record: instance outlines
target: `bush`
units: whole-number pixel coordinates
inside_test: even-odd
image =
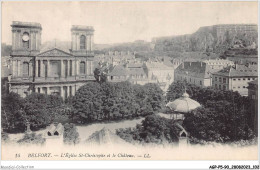
[[[46,139],[41,137],[43,136],[40,134],[36,135],[36,133],[32,132],[34,133],[25,133],[24,137],[21,139],[17,141],[17,143],[22,144],[39,144],[43,145],[45,143]]]
[[[74,145],[79,143],[80,141],[79,136],[79,132],[78,134],[77,129],[75,125],[71,123],[70,124],[66,123],[64,126],[63,142],[66,144],[74,144]]]
[[[149,116],[147,116],[142,122],[142,123],[137,125],[134,129],[129,128],[125,129],[118,129],[116,130],[116,134],[120,136],[120,137],[128,142],[133,143],[137,142],[140,143],[157,143],[155,144],[171,143],[178,142],[178,131],[173,120],[167,119],[159,116],[153,115]]]
[[[2,142],[6,143],[10,141],[8,134],[4,132],[2,132],[1,135]]]

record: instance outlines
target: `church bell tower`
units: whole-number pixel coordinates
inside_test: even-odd
[[[74,55],[79,56],[84,56],[93,55],[93,42],[94,30],[92,26],[74,25],[73,25],[71,29],[71,36],[72,40],[71,43],[71,51]]]
[[[41,31],[42,29],[41,24],[32,22],[25,22],[13,21],[12,26],[11,24],[12,30],[12,56],[33,56],[40,52],[41,38]]]

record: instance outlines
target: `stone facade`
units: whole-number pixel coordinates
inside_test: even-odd
[[[236,64],[232,66],[229,66],[219,71],[212,74],[212,85],[215,89],[226,90],[231,90],[239,92],[242,96],[247,96],[248,94],[248,82],[255,80],[257,80],[258,76],[258,70],[257,65],[240,65]]]
[[[10,82],[10,91],[18,93],[21,97],[25,97],[32,92],[35,92],[47,94],[59,95],[64,99],[75,94],[76,90],[81,86],[85,84],[86,81],[94,81],[93,70],[93,60],[94,56],[92,51],[93,35],[94,31],[92,27],[80,26],[72,26],[71,33],[72,31],[72,46],[69,53],[55,47],[41,52],[41,25],[37,23],[13,22],[12,27],[13,37],[12,41],[11,66],[12,74]]]

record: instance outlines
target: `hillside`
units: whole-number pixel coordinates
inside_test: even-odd
[[[185,52],[196,51],[211,51],[219,54],[223,52],[237,44],[237,42],[242,42],[245,47],[251,46],[254,42],[257,47],[257,36],[258,34],[257,29],[257,25],[244,25],[239,24],[235,25],[216,25],[212,26],[202,27],[194,33],[192,34],[177,36],[165,37],[153,38],[153,42],[155,46],[154,51],[175,51],[182,52],[187,51]]]
[[[98,51],[108,52],[109,51],[122,51],[139,52],[145,52],[152,51],[153,49],[153,45],[149,42],[148,42],[141,40],[136,40],[138,41],[123,43],[111,44],[107,45],[103,44],[95,44],[94,47],[95,50]]]

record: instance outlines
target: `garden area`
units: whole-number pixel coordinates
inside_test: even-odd
[[[75,96],[71,97],[64,101],[58,96],[35,93],[30,94],[25,98],[21,98],[17,93],[2,94],[2,140],[7,141],[11,139],[15,139],[21,143],[25,143],[28,141],[35,141],[39,143],[44,143],[44,139],[38,134],[52,123],[56,122],[64,125],[64,143],[71,144],[77,144],[85,140],[93,133],[100,130],[105,127],[109,129],[127,142],[132,144],[136,143],[141,144],[153,143],[155,144],[178,143],[178,134],[180,130],[176,125],[176,121],[168,118],[170,118],[165,110],[165,104],[178,98],[184,93],[185,89],[191,98],[199,102],[202,106],[185,115],[182,125],[189,134],[189,139],[191,144],[204,144],[212,142],[221,143],[231,143],[243,141],[244,145],[257,143],[256,139],[256,135],[251,129],[250,121],[249,117],[251,113],[250,108],[250,102],[248,98],[241,96],[238,92],[216,90],[211,88],[203,88],[183,82],[172,83],[169,88],[165,97],[162,91],[157,84],[135,85],[125,82],[113,83],[105,82],[101,83],[95,82],[88,82],[77,91]],[[28,123],[34,134],[24,135]]]

